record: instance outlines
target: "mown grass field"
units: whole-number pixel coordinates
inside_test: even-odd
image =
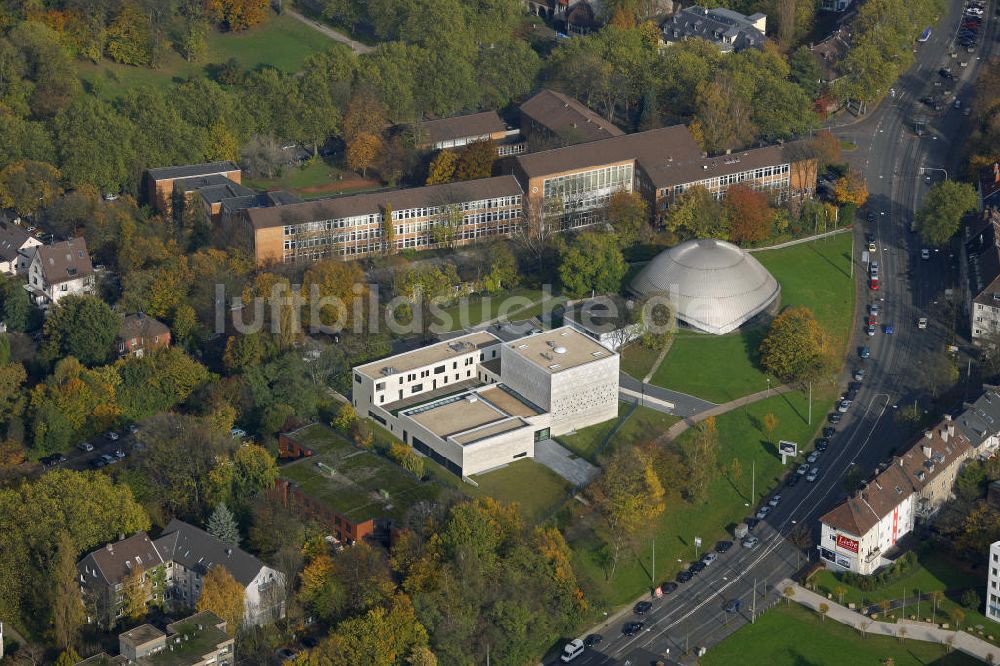
[[[638,406],[633,408],[631,404],[619,402],[619,419],[594,425],[557,438],[565,447],[580,456],[596,464],[598,449],[608,435],[621,423],[619,428],[604,454],[611,454],[615,448],[625,447],[645,442],[657,437],[680,419],[647,407]]]

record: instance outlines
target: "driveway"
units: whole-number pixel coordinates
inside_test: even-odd
[[[582,458],[576,456],[570,451],[551,439],[546,439],[535,444],[534,460],[550,469],[576,487],[583,487],[598,475],[599,469]]]

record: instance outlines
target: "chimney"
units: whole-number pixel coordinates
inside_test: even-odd
[[[929,445],[924,445],[922,449],[923,453],[924,454],[926,458],[930,459],[932,456],[933,451],[931,446]]]
[[[113,545],[112,543],[108,543],[106,546],[106,548],[109,553],[113,553]]]
[[[950,436],[954,436],[955,432],[955,426],[953,423],[949,423],[947,427],[948,435]]]
[[[941,438],[943,442],[947,443],[949,435],[948,429],[944,427],[942,427],[940,433]]]
[[[928,430],[924,433],[926,439],[930,440],[934,437],[932,431]]]

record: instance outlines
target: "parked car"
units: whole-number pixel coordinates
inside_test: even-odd
[[[119,438],[119,434],[113,431],[110,431],[105,434],[105,438],[109,440],[110,441],[117,441]]]
[[[854,380],[859,382],[863,382],[865,376],[865,372],[864,368],[860,368],[855,371],[854,376]]]
[[[806,476],[806,482],[814,482],[818,478],[819,472],[818,467],[813,467]]]
[[[865,329],[868,336],[874,336],[876,332],[876,327],[874,324],[868,323],[870,324],[867,324]]]
[[[876,244],[873,241],[868,243],[868,251],[872,253],[876,252],[877,250]]]
[[[662,594],[670,594],[677,590],[679,586],[676,582],[672,581],[668,581],[663,583],[660,587]]]
[[[781,502],[782,498],[781,494],[776,494],[769,500],[768,505],[773,508],[778,506]]]
[[[894,334],[894,327],[892,323],[884,325],[884,330],[885,334],[890,335]]]
[[[702,555],[701,561],[704,565],[709,566],[713,563],[718,559],[718,555],[714,552],[709,552]]]
[[[770,511],[770,507],[765,505],[760,508],[754,516],[760,520],[762,520],[767,516]]]
[[[93,445],[88,442],[82,442],[77,445],[78,449],[85,452],[92,452],[94,449]]]
[[[51,467],[59,464],[66,461],[66,457],[60,453],[55,453],[48,456],[43,457],[38,461],[45,467]]]
[[[623,626],[622,633],[626,636],[633,636],[639,633],[645,626],[643,622],[628,622]]]
[[[760,520],[754,517],[748,517],[744,522],[746,525],[748,530],[752,530],[759,524]]]
[[[806,459],[806,463],[811,463],[809,464],[816,462],[818,459],[819,455],[815,450],[808,455]]]
[[[230,432],[232,439],[242,439],[246,438],[247,434],[245,430],[238,428],[233,427]]]
[[[676,579],[677,582],[682,584],[688,582],[694,578],[694,574],[688,571],[682,571],[677,574]]]
[[[824,452],[828,449],[829,445],[829,440],[825,438],[822,438],[817,441],[816,446],[816,451]]]
[[[590,648],[594,647],[600,644],[603,640],[603,635],[594,633],[596,634],[590,634],[584,638],[584,643],[585,647]]]
[[[860,353],[860,358],[864,359],[868,359],[871,355],[871,351],[869,346],[862,346]]]
[[[920,317],[917,321],[917,328],[920,329],[926,329],[928,324],[928,319],[925,317]]]
[[[880,314],[880,303],[870,303],[868,308],[869,316],[876,317]]]
[[[723,607],[723,610],[728,613],[733,613],[738,612],[741,606],[741,600],[733,598],[726,601]]]
[[[744,548],[751,549],[756,547],[759,543],[758,537],[754,536],[749,536],[743,540],[742,545]]]
[[[732,541],[724,540],[718,542],[715,546],[715,552],[721,554],[727,552],[733,545]]]
[[[639,601],[633,608],[633,612],[638,615],[644,615],[652,609],[652,603],[648,601]]]
[[[703,562],[699,561],[691,564],[688,569],[689,572],[696,575],[702,572],[706,567],[706,566]]]
[[[125,458],[127,454],[126,453],[123,449],[119,448],[114,452],[115,457],[119,459],[121,459]]]
[[[129,433],[130,434],[136,434],[139,430],[140,429],[138,425],[134,423],[127,425],[126,429]]]
[[[106,462],[105,464],[109,465],[118,463],[118,459],[109,454],[103,454],[99,457]]]
[[[810,464],[801,464],[796,471],[796,472],[799,476],[804,475],[808,472],[810,468]]]
[[[92,469],[99,469],[104,467],[107,463],[102,457],[96,457],[98,458],[91,459],[88,464]]]
[[[828,415],[828,421],[831,423],[836,424],[840,422],[842,418],[842,414],[838,413],[839,412],[835,412]]]
[[[930,257],[930,253],[928,249],[926,248],[922,248],[920,252],[921,258],[924,260],[928,260]]]
[[[823,437],[828,438],[832,438],[836,433],[836,429],[830,426],[825,426],[822,431]]]
[[[849,400],[844,399],[839,403],[837,408],[839,413],[846,413],[850,408],[853,403]]]
[[[801,477],[797,474],[790,474],[786,479],[786,484],[785,482],[786,487],[794,487],[799,481]]]
[[[583,654],[585,650],[584,640],[578,639],[574,639],[565,645],[560,657],[560,661],[564,663],[571,662]]]

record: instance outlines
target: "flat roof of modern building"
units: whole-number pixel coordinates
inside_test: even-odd
[[[440,142],[486,135],[506,131],[506,125],[495,111],[484,112],[433,120],[418,123],[417,127],[422,144],[434,144]]]
[[[472,333],[366,364],[355,367],[354,371],[377,380],[384,377],[447,361],[472,351],[500,343],[500,339],[488,331],[478,331]]]
[[[469,392],[465,394],[401,413],[442,439],[446,439],[450,436],[483,426],[510,419],[510,415],[479,398],[475,392]]]
[[[150,624],[143,624],[119,635],[121,640],[125,640],[136,646],[140,646],[165,636],[164,632]]]
[[[525,337],[510,343],[506,343],[506,346],[534,364],[551,374],[553,374],[612,356],[614,352],[569,326],[564,326],[556,329]]]
[[[148,169],[147,172],[154,180],[172,179],[183,178],[235,171],[240,171],[239,166],[229,160],[199,164],[172,166]]]
[[[506,175],[467,181],[427,186],[326,198],[282,206],[250,209],[246,214],[254,228],[258,229],[297,224],[303,222],[328,219],[338,219],[378,213],[387,206],[395,211],[426,207],[439,207],[471,201],[477,201],[523,194],[519,183],[513,176]]]
[[[476,443],[485,439],[526,427],[528,425],[520,419],[516,418],[508,418],[508,419],[491,424],[471,429],[451,436],[452,440],[464,446]]]
[[[503,385],[493,385],[478,392],[481,397],[512,416],[525,417],[535,416],[542,413],[541,409],[533,405]]]

